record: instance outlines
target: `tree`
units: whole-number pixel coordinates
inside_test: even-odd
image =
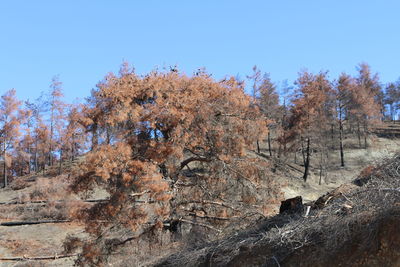
[[[365,63],[361,63],[358,67],[358,75],[356,78],[356,82],[357,86],[353,88],[352,97],[352,101],[353,105],[350,111],[355,119],[357,126],[357,130],[360,148],[361,146],[361,132],[360,128],[363,127],[364,133],[364,148],[367,148],[367,138],[369,131],[369,126],[371,122],[375,122],[379,121],[383,112],[383,103],[381,87],[379,82],[379,78],[378,74],[372,74],[369,66]]]
[[[293,136],[289,135],[290,129],[289,121],[291,109],[290,104],[291,106],[291,98],[292,94],[291,91],[294,87],[289,86],[287,80],[284,80],[282,83],[279,95],[282,97],[283,101],[282,105],[280,108],[280,119],[279,117],[280,123],[279,127],[280,129],[280,134],[277,139],[279,145],[278,152],[278,158],[282,159],[282,151],[285,156],[288,151],[287,145],[291,140]],[[298,146],[294,145],[295,150],[294,152],[295,160],[296,164],[296,150]]]
[[[72,187],[74,192],[86,192],[96,186],[107,190],[110,195],[109,201],[97,204],[80,215],[86,223],[86,229],[91,235],[91,239],[85,241],[81,258],[77,262],[82,265],[100,265],[106,261],[105,254],[135,238],[119,239],[110,239],[108,233],[114,229],[130,229],[131,233],[141,236],[161,227],[166,223],[197,223],[188,219],[193,216],[201,220],[213,221],[223,215],[229,222],[229,216],[244,215],[256,203],[276,200],[279,192],[272,181],[268,179],[266,168],[258,158],[249,156],[248,151],[259,137],[264,137],[267,130],[266,124],[250,97],[245,95],[243,87],[233,78],[217,82],[204,72],[189,78],[175,70],[165,73],[153,72],[141,78],[128,68],[123,68],[118,76],[109,74],[98,86],[98,90],[92,91],[92,107],[95,111],[87,110],[85,114],[89,114],[88,122],[94,122],[92,114],[97,113],[99,120],[96,121],[98,129],[108,127],[114,131],[112,142],[102,141],[88,154]],[[207,211],[206,216],[199,215],[201,209]],[[265,186],[259,186],[262,181],[266,182]],[[197,225],[208,227],[205,223]],[[238,204],[241,208],[232,208]]]
[[[32,164],[32,148],[34,141],[33,135],[32,134],[34,119],[32,110],[28,108],[30,104],[29,100],[24,102],[25,107],[20,110],[21,117],[25,118],[22,124],[22,129],[23,135],[19,145],[19,157],[21,161],[19,164],[21,167],[20,173],[23,174],[24,165],[27,164],[27,173],[30,174],[32,167],[31,162]]]
[[[49,140],[49,165],[52,166],[53,164],[53,154],[57,149],[61,149],[59,145],[62,141],[57,139],[61,138],[64,125],[64,120],[65,116],[64,113],[65,105],[62,99],[63,95],[62,88],[62,83],[60,81],[58,76],[54,76],[51,83],[50,88],[50,93],[48,103],[50,115],[49,122],[50,133]],[[59,153],[62,154],[62,150],[60,150]]]
[[[70,105],[68,109],[67,120],[67,125],[63,134],[62,138],[63,142],[62,147],[63,145],[62,151],[64,151],[63,156],[68,159],[72,161],[77,157],[84,148],[86,139],[85,130],[80,123],[82,120],[82,109],[81,105]],[[60,165],[62,161],[62,158],[60,158]]]
[[[258,66],[254,65],[252,71],[253,69],[253,75],[249,76],[247,76],[247,78],[253,81],[251,94],[253,103],[254,105],[258,105],[259,103],[260,85],[259,85],[262,79],[261,76],[261,71],[256,67]],[[260,153],[260,147],[259,140],[256,141],[257,147],[257,153]]]
[[[18,143],[18,138],[20,134],[20,119],[18,112],[21,102],[17,98],[15,89],[7,91],[4,95],[1,96],[0,107],[0,128],[1,146],[1,150],[4,163],[3,166],[3,184],[5,188],[8,185],[7,168],[10,164],[10,159],[7,153],[9,149],[10,149]]]
[[[339,127],[339,144],[340,152],[341,166],[343,167],[345,166],[344,155],[343,143],[344,135],[344,122],[348,113],[348,109],[351,107],[352,101],[352,95],[353,89],[356,85],[354,80],[348,74],[342,73],[339,78],[335,88],[336,98],[336,103],[337,119]]]
[[[316,75],[311,74],[307,72],[301,72],[296,82],[297,87],[295,98],[294,96],[292,115],[290,119],[290,132],[289,136],[297,136],[301,145],[301,149],[303,157],[304,169],[303,179],[306,181],[309,173],[312,149],[313,144],[324,144],[323,138],[328,126],[329,121],[328,117],[330,112],[328,103],[331,90],[331,85],[326,77],[326,73],[322,72]]]
[[[33,102],[29,101],[25,101],[25,107],[24,112],[26,116],[23,141],[25,139],[24,145],[32,144],[29,154],[34,154],[30,158],[32,159],[33,169],[37,172],[39,171],[41,166],[44,168],[48,154],[49,135],[48,127],[45,123],[43,116],[46,110],[46,100],[45,102],[43,93],[40,97]],[[32,143],[29,142],[30,138]]]
[[[388,83],[386,86],[384,101],[385,105],[389,105],[390,119],[395,122],[395,115],[396,115],[400,97],[399,83],[398,82],[396,83]]]
[[[277,92],[276,93],[276,88],[275,84],[271,80],[269,74],[264,74],[264,76],[258,90],[260,93],[259,100],[259,104],[261,111],[265,116],[268,123],[268,129],[269,129],[267,137],[269,154],[272,158],[271,137],[271,130],[277,128],[279,120],[281,116],[281,110],[279,104],[279,96]]]

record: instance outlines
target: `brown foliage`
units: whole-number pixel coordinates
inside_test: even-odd
[[[205,207],[201,204],[193,205],[190,201],[213,201],[226,199],[237,205],[252,205],[258,202],[276,199],[279,193],[272,182],[266,179],[265,168],[257,158],[248,158],[248,149],[252,149],[257,139],[266,135],[266,121],[260,116],[257,108],[251,104],[251,99],[243,93],[243,88],[233,78],[218,83],[203,72],[191,78],[174,71],[163,73],[154,72],[142,78],[125,66],[117,77],[111,73],[98,86],[98,90],[92,93],[92,108],[85,111],[88,117],[81,119],[94,136],[99,137],[93,151],[88,154],[71,189],[76,192],[83,192],[99,187],[106,189],[110,195],[110,201],[97,204],[80,215],[87,225],[86,230],[93,235],[93,239],[84,244],[82,262],[89,264],[102,264],[107,259],[103,256],[115,248],[117,243],[109,244],[106,237],[111,229],[123,227],[137,234],[149,231],[161,223],[187,216],[194,216],[212,220],[227,213],[220,207]],[[254,194],[263,188],[270,191],[265,196]],[[236,217],[241,213],[231,212],[230,216]],[[199,208],[205,210],[199,214]],[[237,194],[241,187],[242,194]],[[105,132],[105,138],[100,138]]]

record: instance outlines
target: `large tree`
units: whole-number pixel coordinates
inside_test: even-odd
[[[265,137],[267,126],[258,109],[244,92],[243,87],[233,78],[217,82],[204,72],[199,73],[193,77],[182,75],[175,70],[165,73],[153,72],[141,78],[125,66],[118,76],[109,74],[92,94],[93,112],[87,109],[86,113],[90,116],[85,123],[85,127],[92,129],[95,122],[97,129],[112,128],[113,136],[111,141],[99,139],[92,152],[88,154],[72,187],[75,192],[85,192],[96,187],[104,188],[110,195],[109,201],[95,205],[81,215],[87,225],[86,229],[91,235],[91,239],[85,241],[82,256],[78,262],[83,265],[98,265],[104,263],[106,254],[119,245],[133,239],[107,239],[107,233],[122,227],[140,235],[165,224],[174,225],[175,222],[198,224],[190,219],[193,215],[197,219],[223,222],[232,217],[248,218],[258,212],[248,214],[249,208],[254,209],[255,203],[260,203],[260,207],[275,200],[279,194],[272,180],[268,180],[265,164],[249,152],[259,137]],[[215,228],[199,222],[202,227]]]
[[[301,72],[296,82],[297,88],[294,97],[290,131],[292,132],[288,135],[295,137],[294,142],[299,142],[301,146],[302,156],[303,154],[304,171],[303,178],[305,182],[308,178],[313,147],[320,145],[326,144],[324,138],[329,126],[331,111],[330,98],[332,89],[331,84],[327,78],[327,74],[323,72],[316,75],[306,72]],[[323,147],[319,147],[319,151],[322,151]]]

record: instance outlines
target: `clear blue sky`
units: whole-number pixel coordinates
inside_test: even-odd
[[[177,64],[181,70],[189,74],[199,67],[204,67],[217,78],[239,74],[242,78],[251,73],[252,66],[256,64],[265,72],[270,72],[273,81],[294,80],[299,70],[306,68],[312,71],[329,70],[332,78],[344,71],[354,74],[356,65],[363,61],[369,63],[374,71],[379,71],[382,82],[395,81],[400,75],[400,17],[400,0],[256,0],[204,0],[200,1],[178,0],[107,1],[95,0],[47,0],[0,0],[0,94],[11,88],[16,88],[19,96],[24,99],[37,97],[41,91],[46,91],[53,75],[59,74],[68,100],[89,95],[91,89],[108,71],[117,71],[122,61],[126,60],[134,65],[138,73],[142,74],[154,68]]]

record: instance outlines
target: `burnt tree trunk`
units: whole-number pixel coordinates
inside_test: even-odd
[[[360,149],[361,147],[361,137],[360,128],[360,124],[358,121],[357,126],[357,131],[359,146]]]
[[[341,117],[341,113],[340,112],[339,125],[339,140],[340,152],[341,166],[343,167],[345,166],[344,162],[344,158],[343,143],[343,122]]]
[[[368,145],[367,141],[368,129],[367,124],[368,123],[364,122],[364,148],[367,149]]]
[[[306,153],[305,157],[304,172],[303,178],[306,183],[308,176],[309,172],[310,160],[310,138],[307,138],[307,142],[306,149],[305,153]]]
[[[271,143],[270,132],[268,132],[268,144],[269,154],[272,158],[272,154]]]
[[[4,187],[7,187],[8,183],[7,171],[6,156],[6,141],[4,137],[3,148],[3,177]]]
[[[35,147],[34,162],[35,160],[34,164],[35,172],[38,172],[38,159],[37,146],[38,148],[37,143],[37,139],[36,137],[35,143]]]

